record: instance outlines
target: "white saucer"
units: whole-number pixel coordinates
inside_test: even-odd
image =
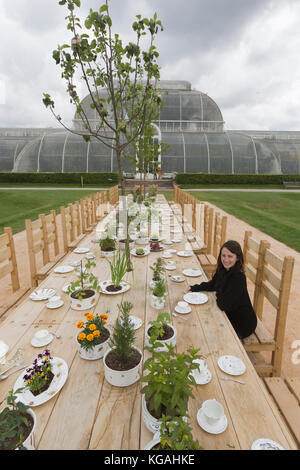
[[[33,292],[31,293],[29,297],[30,299],[35,301],[46,300],[55,295],[56,291],[54,289],[40,288],[42,289],[37,289]]]
[[[85,256],[86,259],[95,259],[95,255],[92,253],[87,253]]]
[[[182,314],[186,314],[190,313],[192,309],[190,308],[192,307],[189,307],[185,309],[184,310],[179,308],[176,305],[175,310],[176,312]]]
[[[42,347],[48,345],[53,339],[54,338],[52,334],[49,334],[48,340],[47,338],[44,342],[41,342],[37,340],[34,338],[32,338],[31,343],[32,346],[37,347]]]
[[[182,276],[176,275],[175,276],[171,276],[171,280],[175,282],[184,282],[185,280],[186,279]]]
[[[73,267],[77,267],[80,266],[81,262],[82,261],[72,261],[68,264]]]
[[[230,375],[241,375],[246,371],[246,367],[243,361],[240,359],[234,356],[229,355],[225,355],[218,358],[218,362],[217,360],[218,365],[222,371]]]
[[[252,447],[251,445],[251,450],[285,450],[281,445],[274,441],[270,439],[266,438],[260,438],[253,442]]]
[[[199,269],[195,269],[191,268],[189,269],[185,269],[183,270],[183,274],[186,276],[193,277],[197,277],[202,275],[204,273]]]
[[[90,251],[89,248],[85,247],[77,247],[77,248],[73,250],[73,254],[74,253],[80,254],[87,253]]]
[[[184,295],[184,300],[189,303],[193,305],[200,305],[205,303],[209,300],[208,299],[207,295],[199,292],[189,292]]]
[[[170,253],[165,252],[162,256],[162,258],[163,258],[167,259],[172,258],[172,254]]]
[[[51,309],[55,309],[61,307],[64,303],[64,302],[62,299],[59,304],[54,305],[56,306],[51,306],[48,302],[46,305],[47,308]]]
[[[207,432],[211,434],[219,434],[223,433],[226,429],[228,424],[226,415],[224,414],[217,424],[213,425],[212,425],[208,423],[202,410],[202,408],[200,408],[197,413],[197,419],[199,426]]]
[[[177,255],[183,257],[189,257],[193,255],[193,252],[189,251],[181,251],[177,252]]]
[[[167,270],[176,270],[176,266],[174,265],[168,265],[170,266],[166,265],[165,268]]]
[[[164,244],[169,245],[173,244],[174,243],[170,240],[166,240],[165,239]]]
[[[177,252],[177,250],[175,249],[169,249],[168,252],[172,254]]]
[[[195,380],[197,385],[202,384],[200,385],[206,384],[210,382],[212,378],[212,375],[208,368],[204,370],[200,372],[198,370],[194,370],[190,373],[192,374]]]
[[[173,242],[171,243],[179,243],[183,240],[175,239],[170,240]]]
[[[54,267],[54,272],[57,273],[67,273],[72,271],[75,269],[71,266],[59,266],[55,268]]]

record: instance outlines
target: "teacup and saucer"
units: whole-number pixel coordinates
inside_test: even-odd
[[[56,296],[53,296],[48,299],[48,303],[46,305],[47,308],[53,309],[61,307],[64,303],[60,296],[58,295],[54,295]]]
[[[203,402],[201,407],[198,411],[197,416],[197,420],[200,427],[209,433],[214,434],[219,434],[225,431],[227,427],[227,418],[224,412],[223,406],[215,399],[210,399]]]
[[[183,301],[179,301],[176,306],[175,309],[175,310],[177,313],[186,314],[191,312],[191,308],[187,302]]]
[[[34,336],[31,341],[32,346],[37,347],[41,347],[45,346],[50,343],[53,339],[53,335],[47,330],[45,329],[41,329],[43,330],[38,330],[34,335]]]

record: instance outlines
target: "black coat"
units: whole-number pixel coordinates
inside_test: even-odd
[[[224,267],[218,270],[209,282],[203,282],[198,285],[191,286],[191,291],[216,291],[216,299],[218,307],[225,312],[237,334],[241,339],[250,335],[255,331],[257,324],[257,318],[251,303],[248,293],[245,274],[242,272],[233,272],[231,268],[228,272]]]

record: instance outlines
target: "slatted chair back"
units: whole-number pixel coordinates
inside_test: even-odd
[[[60,207],[61,219],[62,227],[63,241],[64,251],[67,252],[68,250],[69,244],[75,240],[76,236],[76,228],[74,224],[73,223],[73,206],[70,202],[67,207],[62,206]]]
[[[46,250],[48,254],[48,261],[50,260],[51,246],[55,257],[59,254],[59,243],[57,226],[56,215],[56,210],[51,210],[49,214],[45,215],[46,214],[40,214],[39,217],[41,220],[44,233],[44,238]]]
[[[205,204],[204,209],[204,243],[205,247],[203,251],[203,253],[207,253],[211,254],[212,252],[213,240],[213,227],[214,213],[214,209]]]
[[[212,253],[215,258],[217,259],[221,246],[225,243],[226,239],[227,223],[227,216],[221,216],[218,212],[215,214],[214,225],[214,229],[213,248]]]
[[[37,262],[36,257],[40,252],[42,255],[42,266],[46,265],[49,261],[49,252],[48,245],[45,243],[43,227],[41,218],[36,219],[38,220],[32,221],[26,218],[25,223],[27,240],[30,270],[31,280],[31,286],[38,286],[37,271]]]
[[[72,205],[72,224],[74,228],[76,238],[82,234],[83,232],[82,224],[81,219],[81,208],[80,203],[79,201],[75,201]]]
[[[110,205],[114,206],[118,203],[119,199],[119,195],[118,186],[117,184],[109,189],[109,201]]]
[[[0,237],[0,279],[10,274],[13,293],[14,292],[21,288],[20,287],[17,265],[15,249],[12,231],[11,227],[4,227],[4,233]]]

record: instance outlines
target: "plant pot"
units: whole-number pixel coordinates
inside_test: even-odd
[[[27,411],[26,409],[26,413],[32,417],[33,421],[33,426],[30,433],[23,443],[21,444],[28,450],[35,450],[36,440],[36,436],[35,432],[36,426],[36,416],[34,412],[33,412],[31,408],[30,407]],[[16,450],[20,450],[18,449],[13,449]]]
[[[143,395],[142,400],[142,416],[145,426],[146,424],[147,429],[151,431],[154,434],[158,432],[160,430],[161,424],[156,418],[152,416],[148,410],[146,402],[145,395]]]
[[[107,350],[105,354],[103,359],[104,365],[104,372],[106,380],[113,386],[122,387],[126,387],[131,385],[139,380],[142,374],[142,362],[143,354],[138,347],[132,347],[140,353],[140,360],[138,364],[132,368],[128,370],[122,371],[115,370],[110,368],[106,363],[106,359],[108,355],[112,350],[111,349]]]
[[[151,294],[151,306],[156,309],[158,310],[163,309],[165,304],[166,296],[160,297],[154,296],[156,295]]]
[[[119,240],[119,246],[121,250],[125,250],[126,244],[126,242],[124,241]],[[129,249],[135,248],[134,247],[135,241],[133,240],[129,242]]]
[[[115,254],[118,251],[115,249],[106,251],[101,249],[101,257],[108,258],[113,258]]]
[[[109,337],[102,343],[96,345],[87,350],[83,348],[80,344],[77,339],[76,339],[78,347],[79,355],[82,359],[89,360],[97,360],[103,357],[109,348],[108,344],[110,339],[110,334]],[[110,328],[105,327],[109,332],[110,333],[111,333],[109,329]]]
[[[144,450],[151,450],[157,445],[160,443],[160,433],[158,432],[157,431],[154,435],[152,440],[148,442],[148,443],[144,448]]]
[[[168,344],[170,345],[171,343],[174,347],[176,344],[177,335],[177,331],[176,327],[171,324],[168,324],[168,326],[172,329],[174,333],[173,336],[167,339],[163,340],[156,340],[159,342],[162,344],[163,344],[163,346],[158,348],[155,348],[156,351],[167,351],[167,349],[166,345]],[[150,336],[148,333],[148,332],[151,327],[151,325],[147,325],[146,331],[145,334],[145,342],[146,346],[151,346],[150,340]]]
[[[97,292],[91,289],[87,289],[86,292],[88,292],[92,294],[87,297],[80,300],[71,296],[76,293],[71,293],[69,297],[70,297],[70,305],[72,309],[77,310],[88,310],[95,306],[96,300]]]

